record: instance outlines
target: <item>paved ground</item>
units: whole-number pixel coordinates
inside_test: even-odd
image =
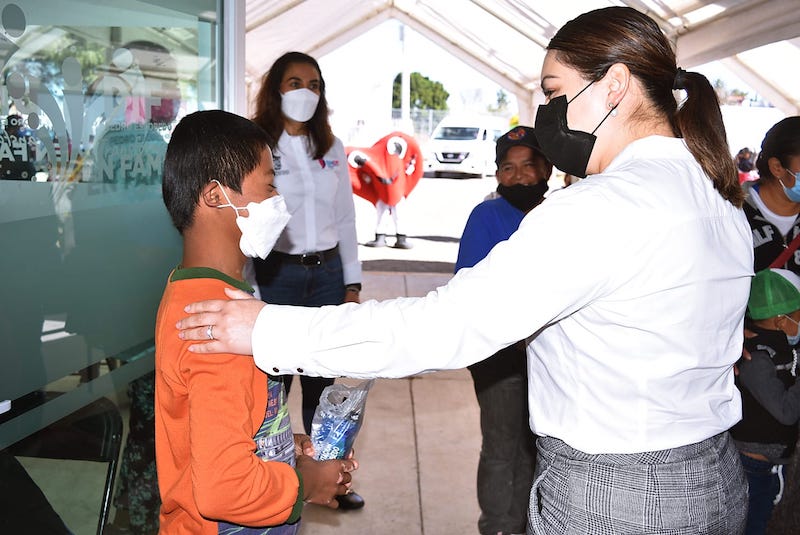
[[[390,247],[378,248],[359,247],[359,256],[366,271],[390,271],[452,273],[458,249],[458,243],[470,211],[497,187],[495,177],[467,179],[423,178],[405,201],[401,224],[414,247],[409,250],[401,250]],[[372,204],[360,198],[355,198],[357,231],[359,243],[363,244],[373,239],[375,234],[376,213]],[[395,239],[389,237],[386,242],[393,244]]]

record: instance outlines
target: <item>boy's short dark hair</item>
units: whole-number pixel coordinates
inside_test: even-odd
[[[248,119],[232,113],[220,110],[197,111],[184,117],[173,130],[165,155],[162,190],[164,203],[172,219],[174,225],[181,234],[192,224],[194,214],[202,189],[213,179],[239,193],[243,179],[259,165],[264,148],[269,149],[267,134],[263,129]]]

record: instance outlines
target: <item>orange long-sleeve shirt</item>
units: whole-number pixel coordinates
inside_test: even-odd
[[[243,283],[209,268],[176,269],[171,275],[158,310],[155,335],[156,365],[155,417],[156,421],[156,460],[162,505],[160,515],[160,534],[217,534],[217,519],[248,526],[272,526],[298,520],[302,505],[302,480],[294,468],[283,462],[264,462],[255,453],[254,435],[263,421],[267,405],[267,376],[256,368],[251,358],[229,354],[204,355],[188,352],[189,343],[179,339],[175,324],[186,315],[183,308],[189,303],[206,299],[226,299],[223,289],[227,286],[243,287]]]

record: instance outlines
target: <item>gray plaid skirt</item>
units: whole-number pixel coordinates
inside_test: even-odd
[[[737,535],[743,532],[747,511],[747,483],[735,448],[729,434],[725,432],[698,443],[666,450],[633,454],[606,454],[590,455],[574,449],[557,439],[548,437],[539,438],[536,477],[531,491],[528,535],[603,534]]]

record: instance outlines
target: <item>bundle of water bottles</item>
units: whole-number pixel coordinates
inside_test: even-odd
[[[312,422],[311,437],[312,443],[315,450],[315,459],[320,460],[337,459],[344,458],[351,450],[363,422],[367,395],[375,380],[367,380],[355,386],[348,386],[336,383],[327,387],[323,390]]]

